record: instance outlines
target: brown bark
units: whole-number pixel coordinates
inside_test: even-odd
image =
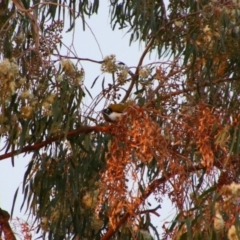
[[[8,221],[9,221],[10,217],[9,213],[6,211],[0,208],[0,224],[1,232],[3,232],[5,239],[10,240],[16,240],[15,236]]]
[[[0,155],[0,160],[6,159],[22,153],[24,153],[38,150],[52,143],[53,142],[58,141],[65,138],[70,138],[76,136],[80,134],[87,134],[93,131],[100,132],[108,132],[110,129],[110,127],[104,126],[85,126],[67,133],[61,134],[57,136],[51,137],[47,139],[44,141],[27,146],[24,147],[20,150],[14,150],[10,152]]]

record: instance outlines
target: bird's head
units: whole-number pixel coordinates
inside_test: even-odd
[[[112,104],[107,107],[107,108],[102,110],[102,112],[103,116],[106,121],[115,123],[116,122],[121,118],[124,112],[124,111],[127,107],[127,105],[125,104]]]

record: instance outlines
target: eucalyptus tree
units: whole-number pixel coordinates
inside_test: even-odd
[[[67,26],[69,35],[75,29],[77,19],[81,19],[83,30],[86,26],[86,18],[98,13],[100,1],[46,1],[15,0],[0,2],[0,92],[1,100],[0,133],[5,142],[5,153],[0,156],[1,160],[10,158],[14,166],[14,156],[24,152],[32,156],[23,178],[23,207],[33,216],[41,234],[47,239],[145,239],[160,238],[158,230],[162,227],[152,221],[151,214],[160,215],[162,210],[157,203],[168,197],[176,209],[176,216],[163,226],[163,237],[174,239],[238,239],[239,221],[238,217],[240,129],[239,125],[240,71],[240,5],[238,1],[174,0],[168,1],[157,0],[109,1],[107,11],[110,15],[110,24],[113,30],[120,28],[128,34],[130,43],[140,41],[145,47],[135,67],[131,68],[124,64],[124,59],[117,61],[115,55],[107,56],[100,60],[78,57],[69,46],[69,55],[61,55],[61,47],[66,46],[62,37],[63,28]],[[100,115],[93,110],[102,103],[127,103],[128,107],[120,120],[115,124],[105,123]],[[97,73],[91,87],[99,93],[93,98],[83,81],[85,72],[80,64],[82,60],[101,65],[101,73]],[[145,56],[150,53],[158,55],[158,60],[144,65]],[[156,200],[153,207],[147,200],[151,194]],[[19,193],[17,188],[13,201],[13,206]],[[85,98],[91,99],[89,106],[84,103]],[[96,86],[97,81],[102,83],[100,91]],[[101,77],[102,73],[109,78]],[[10,218],[4,218],[5,223]]]

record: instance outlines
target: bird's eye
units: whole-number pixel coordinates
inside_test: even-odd
[[[103,113],[108,114],[108,115],[112,113],[112,110],[109,108],[107,108],[103,110]]]

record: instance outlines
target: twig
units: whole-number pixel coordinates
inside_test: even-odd
[[[85,126],[78,129],[72,131],[66,134],[61,134],[57,136],[51,137],[42,142],[36,143],[33,145],[26,146],[24,147],[20,150],[18,149],[2,155],[0,155],[0,160],[1,160],[23,153],[38,150],[44,147],[53,142],[66,138],[70,138],[76,136],[80,134],[86,134],[94,131],[99,132],[109,132],[111,126]]]
[[[57,54],[52,54],[53,56],[57,56],[63,58],[70,59],[74,59],[80,61],[88,61],[100,64],[101,64],[105,61],[100,60],[102,61],[99,61],[87,58],[82,58],[69,56],[65,55]]]
[[[162,205],[158,205],[156,208],[152,209],[150,209],[138,212],[137,214],[144,214],[151,213],[159,217],[160,217],[160,213],[159,215],[156,211],[157,210],[162,207],[160,206]]]
[[[126,93],[124,97],[121,102],[122,103],[126,102],[126,101],[128,98],[135,84],[138,80],[139,76],[139,70],[142,65],[144,59],[149,50],[152,46],[155,40],[155,38],[153,37],[148,44],[141,56],[139,61],[135,72],[133,76],[132,75],[132,80],[128,89],[126,92]]]

